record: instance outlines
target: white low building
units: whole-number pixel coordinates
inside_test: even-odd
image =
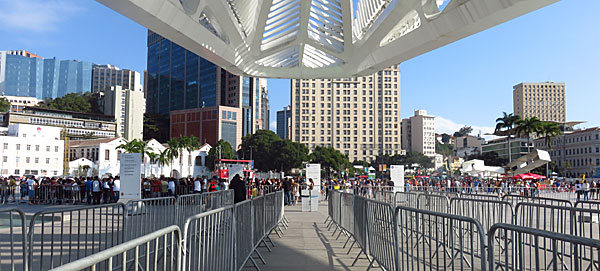
[[[6,136],[0,136],[0,176],[13,176],[34,175],[37,177],[49,177],[60,176],[63,174],[64,152],[64,141],[60,139],[61,133],[61,129],[57,127],[52,127],[22,124],[13,124],[8,127],[8,131]]]
[[[120,156],[124,151],[117,147],[125,142],[121,137],[116,138],[84,140],[74,140],[70,142],[69,156],[70,161],[74,162],[82,158],[90,160],[93,164],[88,175],[97,176],[116,176],[120,174]],[[211,147],[207,143],[198,150],[192,151],[190,156],[187,150],[182,150],[182,155],[170,163],[163,166],[159,166],[158,161],[150,161],[149,157],[145,155],[142,167],[143,176],[158,176],[162,175],[176,177],[211,175],[209,170],[205,167],[205,159]],[[147,142],[152,152],[158,154],[166,149],[166,146],[153,139]],[[72,163],[73,167],[70,172],[78,172],[79,168],[79,163]]]

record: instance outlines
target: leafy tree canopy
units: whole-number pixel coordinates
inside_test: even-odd
[[[79,93],[71,93],[64,96],[54,99],[48,98],[39,106],[41,107],[58,110],[78,112],[85,113],[101,113],[101,112],[98,106],[98,100],[96,96],[89,92],[83,94]]]
[[[348,157],[332,147],[325,147],[317,146],[313,151],[310,157],[311,163],[317,163],[321,164],[321,167],[326,170],[330,177],[333,170],[338,171],[346,167],[351,166],[349,162]]]
[[[502,166],[508,163],[508,159],[504,158],[500,158],[496,152],[485,152],[487,153],[472,155],[468,156],[467,160],[472,160],[474,159],[483,160],[485,165],[488,166]]]
[[[210,170],[214,170],[214,165],[215,159],[219,159],[219,150],[221,159],[235,159],[235,153],[231,145],[226,141],[222,139],[221,139],[211,148],[206,158],[206,165]]]
[[[373,167],[377,168],[379,164],[394,165],[403,165],[407,168],[411,167],[415,164],[418,164],[420,168],[433,168],[434,164],[431,158],[424,155],[424,154],[417,152],[409,152],[404,155],[395,155],[391,156],[387,155],[383,155],[377,156],[375,160],[372,164]]]
[[[437,141],[436,142],[436,153],[441,154],[445,157],[448,157],[453,155],[454,153],[454,145],[452,144],[443,144]]]
[[[455,137],[460,137],[469,135],[473,130],[474,129],[470,126],[465,126],[461,128],[456,132],[452,135]]]
[[[445,133],[444,133],[440,136],[442,136],[442,141],[444,144],[448,144],[450,141],[451,136],[449,134]]]
[[[279,166],[281,171],[287,172],[293,168],[298,168],[302,166],[303,162],[308,160],[308,156],[309,150],[304,144],[293,142],[289,140],[279,140],[274,143],[273,154],[274,164]]]
[[[245,136],[242,139],[241,147],[238,153],[240,157],[250,158],[251,155],[254,162],[254,167],[261,171],[267,171],[277,169],[278,165],[274,163],[275,151],[276,142],[281,141],[280,137],[272,131],[268,130],[260,130],[253,134]]]
[[[7,112],[10,108],[11,105],[9,101],[4,97],[0,98],[0,112]]]

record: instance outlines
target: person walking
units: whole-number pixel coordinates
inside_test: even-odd
[[[582,192],[583,188],[583,187],[581,183],[579,182],[581,181],[577,181],[575,185],[575,190],[577,197],[577,201],[579,201],[583,191]]]
[[[285,205],[291,205],[291,184],[289,178],[287,178],[282,182],[282,186],[284,193],[284,197],[285,195],[284,201]]]
[[[197,177],[194,181],[194,188],[193,190],[194,194],[198,194],[202,193],[202,184],[201,182]]]
[[[242,179],[241,178],[239,174],[236,174],[232,180],[229,186],[229,189],[233,189],[234,191],[234,204],[242,201],[246,200],[246,185]]]

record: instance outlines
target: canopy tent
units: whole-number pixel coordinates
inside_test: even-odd
[[[546,177],[541,175],[530,173],[527,173],[523,174],[519,174],[514,176],[513,178],[515,179],[530,180],[545,179]]]

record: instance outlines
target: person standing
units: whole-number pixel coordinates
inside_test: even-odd
[[[244,182],[241,178],[239,174],[236,174],[232,180],[229,186],[229,189],[233,189],[234,191],[234,204],[242,201],[246,200],[246,186]]]
[[[175,196],[175,182],[173,178],[171,178],[168,183],[168,196],[171,197]]]
[[[282,183],[282,187],[284,191],[285,199],[285,205],[291,205],[291,184],[289,178],[286,178]]]
[[[90,205],[92,204],[93,186],[93,182],[91,178],[87,178],[85,185],[86,196],[87,204]]]
[[[577,201],[579,201],[582,193],[582,188],[583,188],[581,183],[579,182],[581,181],[577,181],[577,183],[575,185],[575,190],[577,197]]]
[[[101,183],[100,181],[97,177],[93,180],[92,185],[93,203],[95,205],[99,204],[100,203],[101,191]]]
[[[115,178],[113,182],[113,196],[114,202],[118,202],[120,198],[120,180],[119,178]]]
[[[29,202],[29,204],[34,204],[35,192],[37,185],[36,181],[31,177],[29,178],[28,178],[26,182],[27,186]]]
[[[109,203],[110,195],[110,179],[106,179],[106,177],[103,181],[103,191],[102,189],[103,195],[103,202],[104,204],[108,204]]]

